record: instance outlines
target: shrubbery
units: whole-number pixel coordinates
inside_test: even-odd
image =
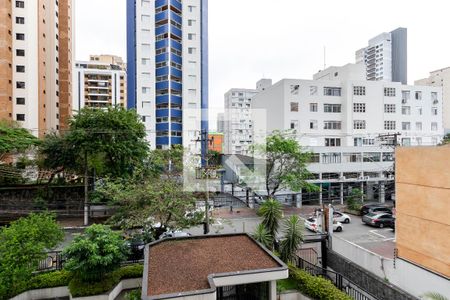
[[[67,286],[69,283],[72,277],[71,273],[65,270],[57,271],[46,273],[39,274],[32,277],[27,286],[27,290],[36,289],[50,288],[54,287]]]

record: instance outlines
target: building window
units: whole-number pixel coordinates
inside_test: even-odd
[[[366,104],[364,103],[354,103],[353,106],[353,111],[356,113],[365,113],[366,111]]]
[[[19,65],[17,65],[16,68],[16,72],[20,73],[24,73],[25,71],[25,66]]]
[[[291,85],[290,88],[290,93],[293,95],[298,95],[299,93],[299,91],[300,85]]]
[[[188,53],[191,54],[196,54],[196,48],[190,47],[188,49]]]
[[[310,156],[309,164],[310,163],[320,163],[320,154],[318,153],[312,153]]]
[[[25,89],[25,82],[19,81],[17,81],[16,84],[16,88],[21,89]]]
[[[402,115],[410,115],[411,113],[411,107],[409,106],[402,106]]]
[[[354,86],[353,89],[353,94],[357,96],[365,96],[366,94],[366,90],[365,86]]]
[[[438,108],[436,107],[432,107],[431,110],[432,115],[438,115]]]
[[[324,112],[327,113],[340,113],[341,111],[341,104],[324,104]]]
[[[384,96],[389,97],[395,97],[396,95],[396,90],[395,88],[391,88],[387,87],[389,88],[384,88]]]
[[[316,103],[310,103],[310,112],[317,112],[318,110],[318,104]]]
[[[416,91],[415,94],[415,99],[418,100],[422,100],[422,92],[420,91]]]
[[[410,122],[402,122],[402,130],[407,131],[411,130],[411,126]]]
[[[195,24],[195,20],[189,19],[188,22],[188,26],[194,26]]]
[[[188,6],[189,13],[190,11],[191,13],[194,12],[195,8],[195,6]]]
[[[188,35],[188,40],[195,40],[196,38],[196,34],[190,33]]]
[[[25,18],[23,17],[16,17],[16,24],[25,24]]]
[[[353,126],[355,130],[366,129],[366,121],[364,120],[354,120],[354,122]]]
[[[381,160],[381,153],[375,152],[365,152],[367,153],[363,153],[363,162],[380,162]]]
[[[16,120],[19,121],[25,121],[25,114],[16,114]]]
[[[310,129],[313,130],[317,130],[318,128],[318,121],[316,120],[310,120]]]
[[[318,91],[318,87],[316,86],[310,86],[310,95],[313,96],[317,95]]]
[[[438,123],[436,122],[432,122],[431,125],[431,130],[433,131],[437,131],[438,129]]]
[[[299,110],[299,106],[298,102],[291,102],[290,105],[290,111],[293,112],[298,112]]]
[[[290,129],[297,130],[298,128],[298,121],[296,120],[292,120],[290,123]]]
[[[325,164],[332,164],[341,163],[341,153],[323,153],[322,156],[322,163]]]
[[[339,87],[324,87],[324,96],[341,96],[341,88]]]
[[[343,155],[345,164],[346,163],[353,163],[362,162],[362,154],[360,153],[344,153]]]
[[[16,33],[16,40],[25,40],[25,34],[21,33]]]
[[[422,145],[422,138],[421,137],[417,137],[416,140],[417,145],[420,145],[418,146]]]
[[[384,112],[387,113],[396,113],[396,105],[394,104],[385,104],[384,107]]]
[[[418,115],[422,115],[423,114],[423,110],[422,107],[416,107],[417,113]]]
[[[24,1],[16,1],[16,7],[19,8],[24,8],[25,6]]]
[[[409,138],[402,138],[402,146],[411,146],[411,139]]]
[[[402,102],[403,104],[408,103],[406,102],[410,100],[410,91],[402,91]]]
[[[325,146],[328,147],[340,147],[341,145],[341,139],[339,138],[325,138]]]
[[[387,130],[395,130],[396,128],[396,121],[384,121],[384,129]]]
[[[341,128],[341,121],[324,121],[324,129],[327,130],[340,130]]]
[[[416,131],[422,131],[422,123],[420,122],[416,122],[415,128],[416,126]]]
[[[19,105],[25,105],[25,98],[21,97],[17,98],[16,99],[16,104]]]
[[[16,49],[16,56],[23,56],[21,57],[25,56],[25,50],[21,49]]]
[[[433,104],[438,104],[438,93],[436,92],[431,92],[431,99]]]

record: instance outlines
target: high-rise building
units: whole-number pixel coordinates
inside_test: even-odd
[[[224,129],[225,123],[224,125],[225,119],[224,113],[218,113],[217,116],[217,132],[222,133],[224,133]]]
[[[366,67],[366,80],[383,81],[388,81],[399,82],[403,84],[407,84],[407,28],[398,28],[393,31],[388,33],[383,33],[369,40],[369,44],[367,47],[357,50],[355,54],[356,59],[356,63],[363,63]]]
[[[55,2],[50,0],[22,1],[17,0],[13,1],[1,0],[0,5],[0,118],[18,121],[24,128],[29,129],[35,136],[42,136],[47,132],[54,130],[64,129],[71,114],[71,77],[73,58],[72,46],[73,42],[72,33],[73,24],[72,13],[72,0],[60,0]]]
[[[442,97],[443,105],[443,112],[444,128],[446,133],[450,133],[450,67],[445,68],[430,72],[430,76],[427,78],[415,81],[415,85],[422,85],[435,86],[442,87],[443,91],[443,99]],[[440,99],[433,99],[433,102],[437,103]]]
[[[122,70],[126,70],[126,64],[120,56],[106,54],[102,54],[100,55],[90,55],[90,59],[88,59],[92,62],[106,63],[107,64],[119,66]]]
[[[75,63],[73,100],[73,110],[77,111],[85,107],[98,108],[105,108],[111,106],[117,106],[126,107],[127,100],[126,89],[126,72],[123,68],[125,67],[121,58],[109,59],[114,57],[108,55],[105,59],[103,56],[91,56],[91,61],[78,61]]]
[[[146,127],[148,139],[152,148],[167,148],[173,145],[180,145],[192,149],[199,147],[195,141],[199,139],[201,131],[207,137],[208,127],[208,0],[158,0],[154,1],[146,0],[127,0],[127,33],[128,55],[127,59],[128,79],[128,108],[136,110],[141,115]],[[208,146],[206,137],[201,142],[201,148],[204,154]]]

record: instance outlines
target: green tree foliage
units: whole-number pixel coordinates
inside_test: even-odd
[[[4,121],[0,121],[0,162],[6,155],[18,152],[22,152],[38,144],[38,139],[35,137],[25,129],[21,128],[17,123],[8,122]]]
[[[428,300],[448,300],[448,298],[443,295],[442,295],[438,293],[430,292],[428,292],[424,294],[422,298]]]
[[[255,231],[252,236],[254,239],[269,249],[272,249],[273,245],[273,239],[272,237],[264,225],[265,224],[259,223],[255,230]]]
[[[450,133],[448,133],[444,138],[442,142],[441,141],[441,145],[449,145],[450,143]]]
[[[308,191],[316,191],[317,187],[306,182],[311,175],[306,166],[310,159],[310,153],[304,151],[298,142],[287,134],[279,132],[275,132],[267,138],[265,147],[260,145],[255,147],[257,153],[266,157],[266,176],[265,183],[268,196],[272,198],[279,189],[288,188],[295,192],[305,188]]]
[[[28,217],[20,219],[11,223],[10,227],[3,227],[0,231],[0,299],[5,299],[23,289],[32,276],[32,272],[36,270],[38,265],[39,260],[46,258],[45,250],[50,249],[54,247],[63,240],[64,234],[55,221],[55,216],[51,214],[30,214]]]
[[[347,207],[351,210],[359,211],[361,209],[362,203],[361,199],[365,198],[364,197],[364,193],[359,189],[355,188],[356,189],[352,189],[351,193],[347,198]]]
[[[297,251],[300,247],[303,240],[302,231],[303,227],[299,217],[297,215],[293,215],[285,220],[283,226],[283,230],[284,236],[281,241],[280,248],[280,255],[281,259],[285,262],[291,262],[291,263],[295,260]]]
[[[85,230],[84,234],[77,237],[74,240],[63,252],[67,259],[64,268],[72,273],[74,277],[84,282],[95,282],[100,280],[107,274],[119,268],[122,261],[126,259],[129,250],[124,241],[119,233],[112,231],[108,226],[98,225],[92,225]]]
[[[274,199],[270,198],[263,203],[260,207],[258,211],[258,215],[263,218],[262,223],[274,241],[278,232],[279,227],[282,217],[282,204],[278,201]]]

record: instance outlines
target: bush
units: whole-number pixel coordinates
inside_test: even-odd
[[[144,269],[143,265],[137,264],[133,265],[125,266],[116,271],[118,273],[119,273],[121,279],[127,279],[134,278],[138,278],[143,276],[143,269]]]
[[[324,278],[316,276],[311,275],[303,270],[292,267],[290,267],[290,275],[293,279],[297,281],[298,285],[298,289],[303,293],[315,299],[328,300],[352,300],[352,298],[344,293],[334,286],[332,282]]]
[[[125,299],[128,300],[140,300],[141,298],[141,289],[135,289],[125,294]]]
[[[57,271],[46,273],[39,274],[33,277],[29,282],[27,286],[27,290],[34,289],[52,288],[53,287],[67,286],[69,283],[72,277],[70,272],[63,270]]]

